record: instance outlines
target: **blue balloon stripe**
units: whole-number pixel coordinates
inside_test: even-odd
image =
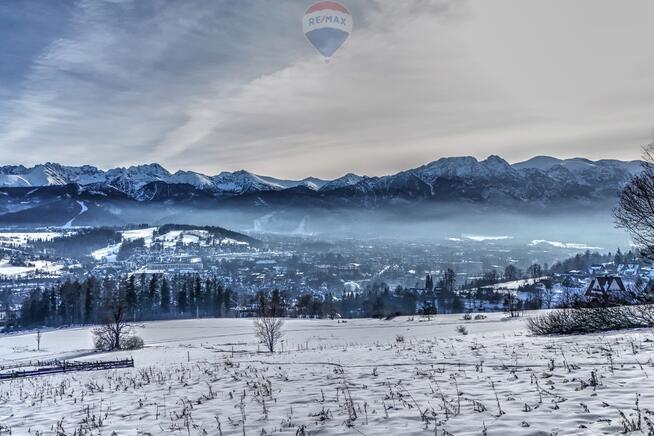
[[[324,57],[331,57],[341,46],[349,36],[349,33],[343,31],[338,29],[328,28],[322,28],[307,32],[306,36],[308,39],[318,50]]]

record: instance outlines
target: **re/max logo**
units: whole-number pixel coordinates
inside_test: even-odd
[[[310,26],[329,23],[334,24],[339,24],[343,26],[347,26],[347,18],[341,17],[328,15],[326,16],[320,16],[313,18],[308,19],[308,25]]]

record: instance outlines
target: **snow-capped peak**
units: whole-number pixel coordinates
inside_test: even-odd
[[[304,180],[297,186],[305,187],[309,189],[314,191],[318,191],[319,190],[319,186],[315,183],[308,180]]]
[[[591,161],[586,159],[576,158],[564,160],[545,156],[536,157],[527,161],[511,165],[499,156],[493,155],[481,161],[473,157],[443,158],[425,165],[388,176],[371,178],[350,173],[331,181],[309,177],[302,180],[283,180],[254,174],[244,170],[233,172],[224,172],[212,177],[197,172],[180,170],[173,174],[157,163],[117,168],[104,171],[92,166],[65,166],[50,162],[29,168],[21,165],[0,167],[0,187],[39,187],[74,184],[87,187],[101,193],[102,188],[111,188],[134,198],[148,185],[154,182],[192,186],[196,189],[227,196],[261,192],[281,191],[295,187],[304,187],[314,191],[326,192],[340,190],[361,196],[381,194],[395,196],[407,195],[411,197],[423,195],[436,195],[448,186],[457,186],[479,182],[483,195],[491,196],[506,195],[524,197],[521,189],[529,184],[533,192],[547,188],[552,192],[556,192],[556,185],[575,183],[587,188],[609,183],[611,188],[620,186],[633,175],[640,171],[640,161],[624,162],[612,160]]]
[[[330,191],[338,189],[349,186],[355,185],[361,181],[364,177],[351,173],[345,175],[332,181],[327,183],[320,188],[321,191]]]
[[[159,180],[162,181],[171,176],[170,172],[169,172],[159,164],[153,163],[143,165],[131,166],[127,168],[118,168],[107,171],[107,175],[111,177],[115,175],[120,176],[125,176],[142,181],[146,181],[150,182]]]
[[[485,178],[493,176],[511,176],[515,175],[515,170],[503,159],[497,156],[493,155],[484,160],[480,161],[473,157],[469,156],[465,157],[443,158],[426,165],[413,170],[407,171],[413,173],[423,180],[432,181],[438,178]]]
[[[180,170],[166,179],[167,183],[188,184],[194,186],[200,189],[208,189],[214,187],[214,182],[211,177],[207,176],[203,174],[191,171],[184,171]]]
[[[245,170],[241,170],[232,173],[230,172],[223,172],[213,178],[214,185],[217,190],[226,193],[240,194],[252,192],[265,191],[273,191],[285,189],[283,187],[267,181]]]

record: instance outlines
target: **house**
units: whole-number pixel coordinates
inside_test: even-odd
[[[611,293],[627,292],[621,277],[615,276],[602,276],[592,279],[588,287],[585,295],[590,297],[595,296]]]
[[[233,308],[232,310],[235,314],[237,318],[243,318],[256,317],[258,313],[258,304],[250,304],[248,305],[240,305]]]
[[[639,274],[640,266],[637,264],[620,264],[617,269],[618,273],[622,275],[622,276],[633,277],[637,276]]]
[[[594,264],[589,267],[588,273],[592,275],[604,274],[608,273],[604,265],[598,264]]]

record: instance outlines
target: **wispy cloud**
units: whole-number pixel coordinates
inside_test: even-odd
[[[29,31],[52,39],[37,51],[23,50],[32,60],[19,72],[0,69],[0,97],[0,152],[6,162],[34,163],[50,159],[72,164],[93,163],[104,167],[156,160],[173,169],[184,167],[211,173],[242,168],[282,176],[336,176],[350,170],[372,174],[388,172],[446,155],[474,155],[501,154],[514,160],[547,153],[568,156],[635,158],[650,133],[654,110],[654,65],[648,45],[654,31],[647,21],[654,11],[654,4],[646,0],[620,4],[606,0],[581,0],[577,2],[521,0],[482,1],[412,0],[397,2],[378,0],[346,1],[355,16],[355,33],[329,64],[322,61],[301,35],[301,17],[309,1],[220,0],[216,1],[82,0],[70,4],[64,32],[31,27]],[[0,19],[6,19],[12,8],[0,7]],[[28,32],[16,25],[14,32]]]

